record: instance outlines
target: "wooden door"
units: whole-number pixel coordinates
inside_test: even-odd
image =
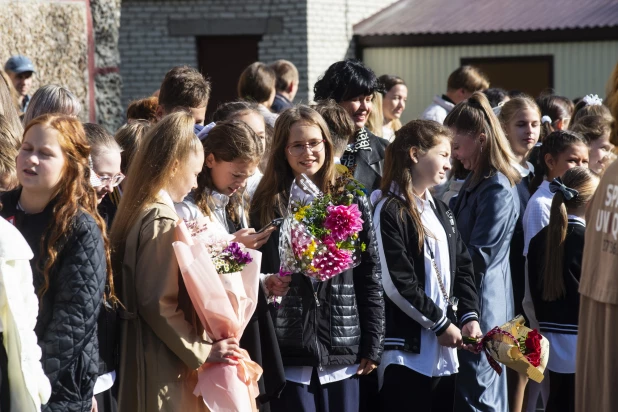
[[[198,36],[197,40],[198,60],[198,68],[202,74],[210,80],[212,88],[206,114],[207,123],[214,112],[220,104],[237,99],[237,85],[240,75],[244,69],[252,63],[258,60],[258,44],[262,36]]]
[[[471,65],[477,67],[487,75],[490,81],[490,87],[499,87],[508,91],[517,90],[525,93],[533,97],[537,97],[542,92],[553,88],[553,56],[519,56],[515,57],[479,58],[461,58],[461,65]]]

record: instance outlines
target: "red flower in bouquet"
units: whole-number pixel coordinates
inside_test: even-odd
[[[525,340],[525,350],[524,354],[528,360],[534,367],[538,367],[540,364],[541,347],[541,343],[540,343],[543,338],[536,329],[529,332]]]
[[[324,222],[324,227],[329,230],[332,237],[335,241],[344,241],[350,236],[362,231],[363,220],[361,218],[362,215],[357,204],[352,204],[348,206],[344,205],[330,206],[327,207],[327,212],[328,214]]]
[[[347,250],[339,249],[333,239],[329,237],[326,237],[323,242],[327,247],[327,251],[320,255],[316,255],[313,262],[313,266],[318,270],[318,273],[322,280],[326,280],[340,273],[350,267],[351,263],[352,263],[351,252]]]

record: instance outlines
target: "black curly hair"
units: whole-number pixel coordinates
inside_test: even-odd
[[[347,60],[337,62],[331,65],[320,79],[316,83],[314,87],[314,100],[319,101],[321,100],[332,99],[339,103],[353,98],[359,96],[368,96],[381,91],[381,86],[375,73],[358,60],[347,59]]]

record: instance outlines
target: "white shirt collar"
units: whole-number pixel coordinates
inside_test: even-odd
[[[569,221],[575,221],[583,225],[584,226],[586,226],[586,220],[581,217],[569,214],[567,215]]]
[[[531,173],[534,173],[534,167],[530,162],[526,161],[527,167],[528,168],[526,168],[521,165],[517,163],[514,163],[513,166],[517,169],[520,174],[522,178],[527,176]]]
[[[431,207],[435,208],[435,202],[428,189],[425,192],[425,200],[420,197],[416,195],[415,196],[416,201],[418,206],[421,211],[425,210],[426,207]]]

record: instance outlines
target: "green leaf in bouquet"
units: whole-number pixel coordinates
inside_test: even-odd
[[[475,338],[467,336],[462,336],[463,343],[466,344],[478,344],[481,338]]]

